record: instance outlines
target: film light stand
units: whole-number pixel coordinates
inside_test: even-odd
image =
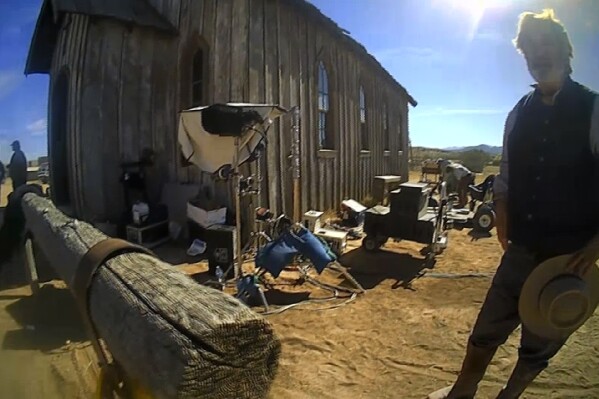
[[[253,138],[255,134],[262,134],[265,136],[272,121],[268,118],[262,125],[264,132],[256,132],[253,126],[246,130],[254,130],[254,132],[242,138],[236,137],[234,143],[235,149],[233,161],[232,180],[235,204],[235,209],[237,245],[235,247],[235,255],[233,260],[234,276],[238,290],[238,295],[251,295],[254,293],[246,292],[250,289],[256,290],[255,294],[258,294],[266,311],[268,311],[269,307],[263,290],[254,280],[254,275],[243,276],[244,251],[247,247],[242,249],[241,242],[242,233],[241,224],[241,201],[243,197],[259,195],[261,192],[260,187],[261,181],[260,156],[253,161],[258,163],[256,180],[253,175],[245,178],[241,175],[240,170],[239,158],[240,150]],[[249,246],[253,240],[262,236],[258,233],[252,231]],[[257,188],[253,185],[257,183]],[[244,280],[249,279],[249,281]]]
[[[257,166],[257,176],[252,175],[245,178],[241,175],[239,161],[239,157],[240,149],[244,147],[256,134],[266,134],[266,128],[264,133],[255,132],[244,138],[236,137],[234,142],[235,148],[233,161],[232,180],[235,204],[236,230],[237,239],[241,242],[241,201],[243,197],[250,196],[255,196],[261,194],[260,186],[261,180],[260,165]],[[234,261],[235,277],[237,280],[242,276],[243,256],[244,248],[240,245],[236,245]],[[253,162],[260,161],[258,156]]]
[[[261,207],[261,185],[263,180],[261,169],[261,158],[259,155],[256,165],[256,172],[254,176],[257,184],[257,188],[248,193],[258,195],[257,207],[253,215],[253,229],[250,233],[249,241],[243,249],[242,254],[245,256],[250,256],[258,251],[260,247],[273,240],[277,232],[281,218],[284,214],[278,216],[271,213],[269,209]],[[293,182],[293,220],[297,223],[300,219],[300,191],[299,187],[300,171],[300,106],[295,106],[286,113],[292,115],[292,131],[291,154],[289,158],[291,164],[289,170],[291,171]],[[261,148],[261,154],[264,154],[266,147]],[[249,180],[247,185],[251,186],[254,183]]]

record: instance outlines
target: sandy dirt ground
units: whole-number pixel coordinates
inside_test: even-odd
[[[90,398],[89,388],[93,383],[87,369],[91,370],[93,358],[78,314],[70,293],[60,281],[44,286],[36,296],[32,296],[28,287],[3,290],[0,294],[0,333],[1,337],[0,358],[2,362],[0,369],[0,397],[19,399],[47,398],[51,399],[66,398]]]
[[[466,230],[451,230],[448,249],[438,259],[433,269],[424,269],[423,245],[409,242],[389,242],[380,253],[368,254],[359,249],[359,241],[349,241],[348,251],[340,260],[367,290],[366,294],[347,304],[340,300],[328,303],[306,304],[269,317],[283,345],[280,367],[268,399],[305,399],[349,398],[396,399],[425,398],[428,393],[451,382],[459,369],[467,338],[501,255],[496,237],[475,238]],[[28,286],[0,291],[0,398],[84,398],[90,395],[83,387],[93,384],[89,375],[92,357],[75,308],[69,293],[59,281],[45,286],[40,296],[32,297]],[[546,371],[542,373],[523,398],[599,398],[599,319],[596,314],[571,338]],[[519,334],[518,329],[497,354],[480,389],[479,398],[494,398],[507,378],[516,359]],[[298,274],[289,270],[276,281],[282,284],[266,294],[270,303],[276,306],[294,303],[302,299],[324,297],[327,293],[310,285],[290,286]],[[338,273],[326,270],[319,278],[328,283],[345,283]],[[195,265],[184,270],[200,281],[204,275],[205,265]],[[341,305],[332,309],[321,310],[332,305]]]
[[[10,178],[6,178],[3,184],[0,185],[0,207],[5,207],[7,203],[7,199],[8,195],[12,192],[12,182]],[[44,191],[48,188],[48,184],[43,184],[39,181],[29,181],[28,184],[37,184],[41,185]]]
[[[12,192],[12,182],[10,178],[6,178],[3,184],[0,185],[0,207],[5,207],[7,204],[7,199],[8,195]]]

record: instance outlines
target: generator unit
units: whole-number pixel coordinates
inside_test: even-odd
[[[440,228],[443,224],[443,215],[437,207],[428,207],[429,201],[433,190],[425,183],[403,183],[395,190],[390,193],[390,207],[376,206],[367,210],[365,215],[364,230],[366,236],[363,240],[362,246],[368,251],[376,250],[386,243],[389,238],[400,239],[426,244],[439,244],[443,247],[445,243]]]
[[[428,200],[431,194],[431,188],[425,183],[404,183],[390,193],[390,206],[392,215],[414,219],[420,218],[426,215],[427,211]]]

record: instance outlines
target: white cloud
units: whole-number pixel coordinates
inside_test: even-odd
[[[21,34],[23,30],[23,29],[19,26],[13,25],[15,26],[7,26],[1,31],[0,32],[0,38],[7,40],[14,39],[18,38]]]
[[[501,32],[497,31],[490,30],[487,30],[478,32],[474,35],[474,39],[477,40],[495,42],[508,42],[509,44],[509,39],[502,34]]]
[[[7,10],[5,23],[0,30],[0,38],[5,40],[18,38],[27,33],[30,25],[35,23],[41,10],[39,6],[18,6]]]
[[[418,110],[416,109],[410,112],[412,117],[419,117],[442,116],[465,115],[499,115],[503,114],[506,115],[510,110],[502,109],[493,109],[475,108],[455,109],[439,107],[434,109],[426,110]]]
[[[17,71],[13,70],[4,70],[0,72],[0,100],[12,93],[18,86],[20,82],[24,79],[24,76]]]
[[[39,131],[37,131],[31,132],[32,137],[33,136],[43,136],[47,134],[47,131],[45,130],[41,131],[41,130]]]
[[[406,61],[417,65],[449,64],[453,64],[459,61],[458,57],[454,54],[447,54],[441,51],[426,47],[420,47],[406,46],[408,47],[389,48],[376,51],[373,52],[374,57],[383,64],[395,62],[399,61],[405,63]]]
[[[26,129],[27,129],[32,136],[38,136],[47,134],[47,119],[45,118],[41,118],[27,125]]]

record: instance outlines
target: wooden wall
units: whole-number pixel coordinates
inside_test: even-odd
[[[61,73],[65,73],[68,79],[67,108],[67,148],[69,148],[67,161],[69,173],[68,181],[73,210],[76,214],[81,214],[82,210],[88,207],[93,208],[95,204],[90,204],[84,201],[77,193],[84,187],[77,188],[87,170],[88,165],[82,161],[80,152],[76,150],[81,147],[81,133],[82,120],[86,115],[82,113],[81,105],[85,93],[82,83],[83,71],[88,45],[87,38],[89,26],[89,18],[81,15],[66,15],[63,21],[62,28],[59,34],[52,62],[52,71],[50,79],[48,110],[48,125],[49,129],[48,140],[48,151],[50,166],[53,164],[52,153],[55,144],[52,139],[53,115],[51,111],[52,107],[52,97],[54,96],[56,83]]]
[[[336,32],[303,12],[295,0],[150,0],[180,31],[179,37],[166,36],[149,29],[129,26],[116,22],[75,17],[79,24],[68,26],[59,41],[72,40],[72,48],[57,46],[53,74],[66,64],[74,70],[71,134],[73,149],[74,180],[78,188],[75,197],[85,219],[115,217],[122,211],[122,194],[119,182],[119,162],[136,160],[143,147],[151,147],[157,152],[157,165],[152,169],[150,179],[153,198],[158,198],[161,183],[166,181],[195,182],[212,185],[211,178],[192,167],[181,167],[177,141],[177,112],[188,107],[181,95],[181,78],[189,64],[187,52],[191,43],[199,38],[209,47],[207,103],[232,101],[277,103],[287,108],[299,105],[301,109],[301,210],[337,208],[345,197],[361,200],[369,194],[373,176],[379,174],[407,174],[407,152],[401,160],[397,151],[407,148],[407,95],[345,44],[338,42]],[[269,145],[264,162],[264,205],[268,204],[274,212],[292,213],[292,186],[289,155],[291,145],[292,119],[291,115],[278,119],[269,132]],[[336,147],[329,150],[318,150],[317,121],[317,66],[320,59],[326,64],[329,77],[331,117],[334,125]],[[359,82],[364,86],[368,107],[369,152],[361,151],[359,115]],[[389,112],[390,149],[387,156],[383,154],[382,105],[386,99]],[[221,185],[216,188],[220,196],[227,193],[226,186]]]
[[[161,183],[176,180],[175,153],[175,129],[178,108],[175,102],[177,90],[172,83],[177,81],[177,62],[164,54],[177,54],[177,42],[147,28],[130,27],[115,21],[94,19],[86,16],[66,15],[54,56],[52,79],[66,67],[70,72],[69,116],[71,171],[71,187],[75,188],[72,195],[77,215],[87,220],[96,221],[118,218],[123,211],[124,195],[119,179],[121,172],[120,163],[138,160],[143,148],[153,148],[156,153],[156,165],[148,173],[150,195],[155,199],[159,198]]]

